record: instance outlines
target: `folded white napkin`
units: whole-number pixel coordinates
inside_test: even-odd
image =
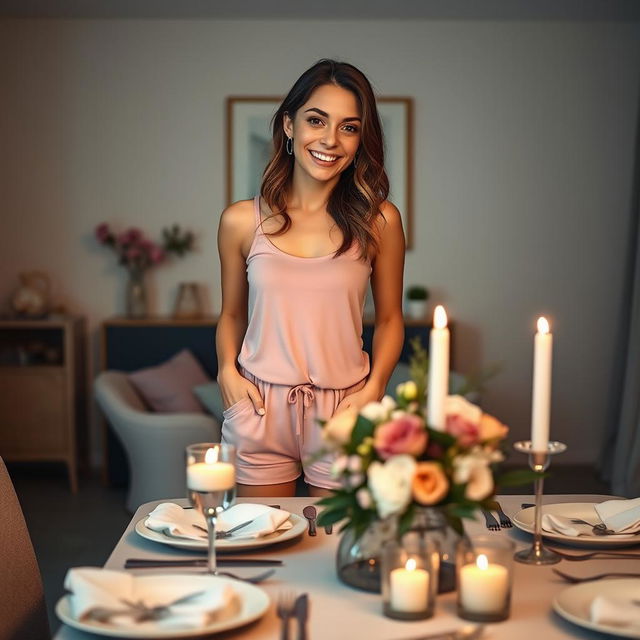
[[[175,579],[157,575],[152,581],[148,577],[136,576],[130,573],[89,567],[71,568],[67,573],[64,586],[71,593],[69,598],[71,615],[78,620],[91,619],[92,612],[98,608],[107,608],[125,612],[112,616],[105,624],[121,627],[149,625],[154,625],[164,629],[189,629],[202,627],[232,611],[236,592],[229,584],[211,583],[203,590],[201,582]],[[122,599],[132,602],[142,601],[145,606],[150,607],[164,605],[198,591],[203,591],[202,594],[182,604],[172,605],[169,616],[156,620],[137,623],[134,619],[134,613],[128,611]]]
[[[289,519],[291,514],[287,511],[260,504],[241,503],[235,505],[221,514],[217,520],[217,531],[224,532],[244,522],[252,520],[250,524],[233,533],[231,539],[252,539],[267,535],[279,530],[287,530],[293,526]],[[197,509],[185,509],[174,503],[161,503],[151,512],[145,522],[148,528],[173,537],[197,540],[207,539],[207,534],[194,526],[194,524],[206,528],[205,519]]]
[[[603,596],[596,596],[591,603],[590,610],[591,621],[597,624],[619,627],[640,626],[640,607],[632,602],[633,597],[618,598]]]
[[[630,534],[640,532],[640,498],[624,500],[609,500],[599,504],[595,505],[595,510],[602,521],[609,528],[618,533]]]
[[[566,536],[575,537],[583,536],[594,537],[592,527],[588,525],[575,524],[571,522],[571,518],[548,514],[542,514],[541,525],[543,530],[554,533],[560,533]],[[594,525],[596,516],[594,513]]]

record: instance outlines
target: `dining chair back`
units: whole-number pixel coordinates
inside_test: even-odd
[[[0,520],[0,639],[5,640],[44,640],[50,638],[42,581],[32,543],[20,505],[4,461],[0,457],[0,512],[3,516]]]

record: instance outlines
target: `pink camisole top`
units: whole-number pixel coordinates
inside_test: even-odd
[[[262,231],[259,196],[254,199],[256,231],[247,259],[248,297],[248,326],[238,359],[239,364],[256,377],[270,383],[287,385],[312,384],[323,389],[340,389],[351,387],[369,374],[369,357],[362,347],[362,321],[365,297],[372,268],[370,261],[359,259],[357,244],[335,259],[333,254],[309,258],[291,255],[277,248]]]

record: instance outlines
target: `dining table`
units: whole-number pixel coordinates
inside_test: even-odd
[[[215,634],[216,639],[272,640],[280,637],[280,621],[276,612],[278,597],[285,592],[308,594],[309,608],[307,628],[309,640],[416,640],[429,635],[458,629],[470,623],[457,617],[456,592],[438,595],[432,618],[416,621],[393,620],[382,613],[382,595],[358,590],[344,584],[338,579],[335,560],[340,537],[338,525],[329,535],[322,526],[317,528],[317,535],[312,536],[306,531],[296,539],[235,554],[250,558],[270,558],[283,560],[272,576],[258,586],[268,595],[270,602],[265,614],[259,619],[240,628]],[[573,624],[554,612],[552,602],[557,595],[570,586],[552,571],[553,566],[576,576],[589,576],[611,571],[619,571],[640,574],[640,545],[617,550],[637,554],[637,558],[624,560],[602,558],[579,562],[563,560],[557,565],[536,566],[514,562],[511,615],[502,622],[486,624],[482,638],[488,640],[557,640],[569,638],[600,640],[613,636]],[[123,570],[127,558],[168,559],[204,557],[202,553],[177,548],[143,538],[135,531],[135,525],[162,502],[172,501],[186,507],[189,503],[186,498],[147,502],[139,507],[104,566],[112,570]],[[517,550],[532,546],[532,535],[515,527],[488,532],[483,517],[479,513],[475,520],[464,520],[465,532],[470,536],[487,535],[512,539]],[[284,509],[302,516],[304,507],[315,502],[310,497],[278,498],[246,498],[237,501],[268,504],[276,502]],[[543,495],[543,504],[602,502],[612,497],[603,495],[564,495]],[[534,503],[532,495],[503,495],[496,498],[507,515],[513,518],[523,503]],[[55,635],[55,640],[95,640],[98,636],[62,624]],[[203,573],[201,568],[161,568],[128,570],[140,575]],[[545,541],[547,546],[578,554],[589,550]],[[248,576],[261,572],[262,568],[235,567],[229,570],[241,576]]]

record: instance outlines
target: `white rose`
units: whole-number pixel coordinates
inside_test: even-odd
[[[331,473],[332,477],[336,478],[340,476],[344,472],[347,467],[348,462],[348,458],[346,455],[342,455],[336,458],[331,467]]]
[[[380,402],[370,402],[363,407],[360,411],[360,415],[371,421],[375,423],[386,420],[388,413],[388,409]]]
[[[494,488],[493,476],[489,464],[491,456],[482,450],[474,450],[471,454],[464,456],[458,456],[453,460],[454,470],[453,479],[455,483],[467,485],[465,489],[465,498],[476,501],[483,500],[491,494]]]
[[[351,407],[333,416],[324,426],[322,433],[322,437],[325,442],[332,446],[341,446],[346,445],[349,441],[357,419],[357,411]]]
[[[372,499],[371,494],[368,489],[363,487],[356,492],[356,499],[360,507],[365,510],[370,508],[372,504]]]
[[[377,505],[379,515],[383,518],[403,510],[408,504],[411,499],[413,478],[415,473],[416,463],[414,458],[408,455],[398,455],[390,458],[384,464],[377,461],[372,462],[368,469],[368,484],[373,497]]]
[[[388,412],[396,408],[396,403],[394,399],[390,396],[386,395],[382,398],[381,403],[385,408]]]
[[[445,415],[457,415],[466,421],[476,426],[479,426],[482,415],[482,410],[477,406],[471,403],[461,396],[457,395],[449,395],[445,401]]]
[[[350,473],[360,473],[362,470],[362,459],[356,455],[352,455],[348,457],[347,467]]]

